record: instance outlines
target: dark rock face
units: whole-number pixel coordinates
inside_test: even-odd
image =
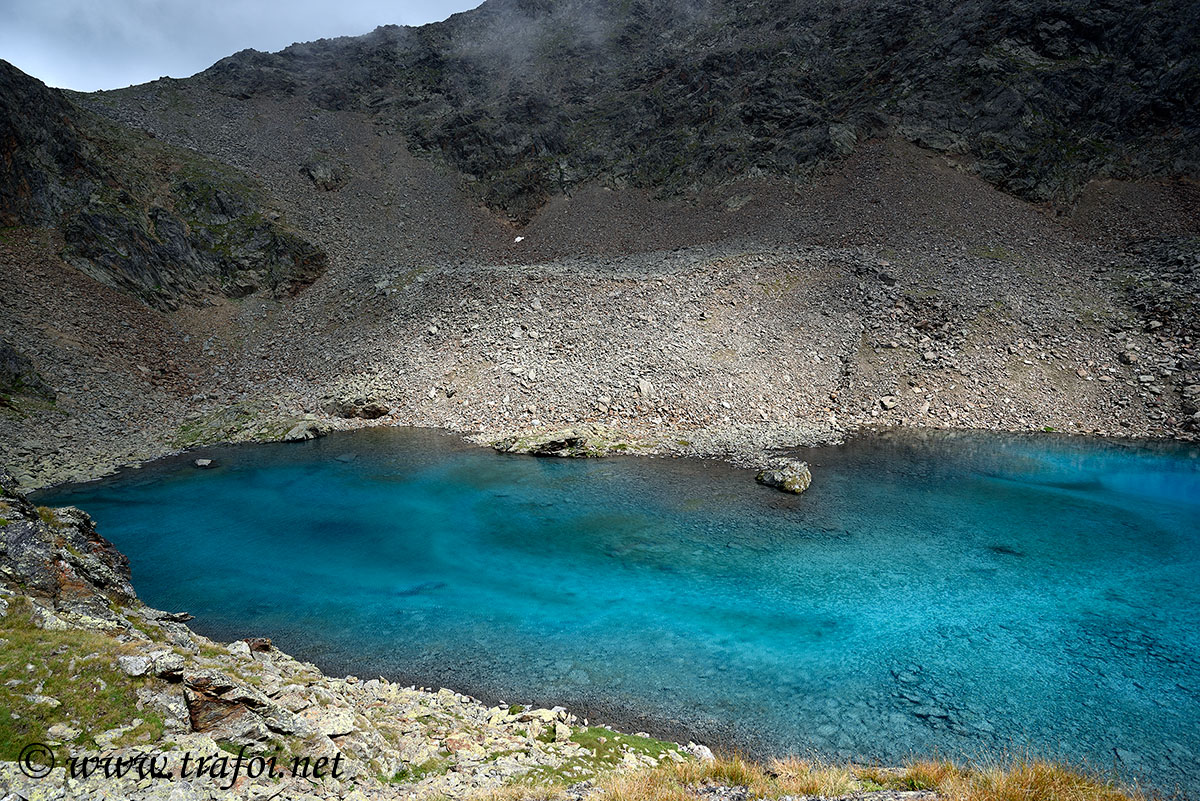
[[[4,397],[10,395],[31,395],[51,400],[55,397],[53,390],[49,387],[35,369],[31,361],[5,341],[0,340],[0,404],[4,403]]]
[[[811,2],[708,0],[588,0],[491,0],[477,10],[419,29],[385,26],[366,36],[295,45],[274,55],[244,50],[217,63],[197,79],[235,98],[266,94],[304,96],[321,108],[367,111],[386,129],[403,131],[414,150],[437,154],[475,180],[486,202],[518,218],[527,217],[550,195],[595,177],[672,191],[748,173],[802,174],[820,162],[849,153],[864,139],[889,132],[962,158],[985,178],[1012,193],[1037,201],[1069,201],[1091,177],[1194,174],[1200,164],[1200,15],[1189,0],[1156,3],[1029,0]]]
[[[49,601],[56,610],[104,618],[112,616],[105,599],[125,604],[135,604],[136,597],[130,582],[129,561],[113,544],[97,533],[90,517],[82,511],[72,508],[53,510],[35,508],[19,491],[15,481],[0,470],[0,517],[5,521],[0,527],[0,572],[8,582],[23,588],[29,595]]]
[[[285,293],[305,287],[325,268],[326,253],[285,227],[264,207],[266,200],[259,187],[242,174],[185,150],[162,145],[144,134],[121,128],[71,104],[63,95],[0,60],[0,218],[0,225],[41,225],[61,228],[66,244],[64,259],[98,280],[129,291],[161,309],[177,306],[180,299],[200,303],[207,294],[243,295],[261,288]]]

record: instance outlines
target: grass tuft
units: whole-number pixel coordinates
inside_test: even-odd
[[[946,777],[937,787],[938,791],[953,801],[1145,801],[1145,796],[1139,788],[1122,788],[1070,766],[1044,760],[1021,758],[1010,763],[963,771]]]
[[[911,790],[936,790],[944,785],[947,781],[960,776],[960,768],[948,761],[918,760],[908,764],[899,777],[900,789]]]

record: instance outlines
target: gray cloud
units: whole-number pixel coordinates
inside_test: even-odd
[[[272,52],[299,41],[365,33],[382,24],[421,25],[479,5],[477,0],[199,0],[0,0],[0,57],[50,85],[86,91],[123,87],[165,76],[186,77],[204,69],[221,58],[246,47]]]

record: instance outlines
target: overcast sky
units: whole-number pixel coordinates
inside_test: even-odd
[[[221,58],[245,48],[274,52],[295,42],[366,33],[383,24],[417,25],[440,20],[454,13],[478,6],[481,0],[221,0],[0,0],[0,57],[52,86],[88,91],[123,87],[166,76],[182,78],[203,70]]]

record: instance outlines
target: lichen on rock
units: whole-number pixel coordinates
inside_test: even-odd
[[[810,470],[806,462],[789,459],[779,459],[757,473],[756,480],[761,484],[794,494],[800,494],[809,488],[812,479]]]

